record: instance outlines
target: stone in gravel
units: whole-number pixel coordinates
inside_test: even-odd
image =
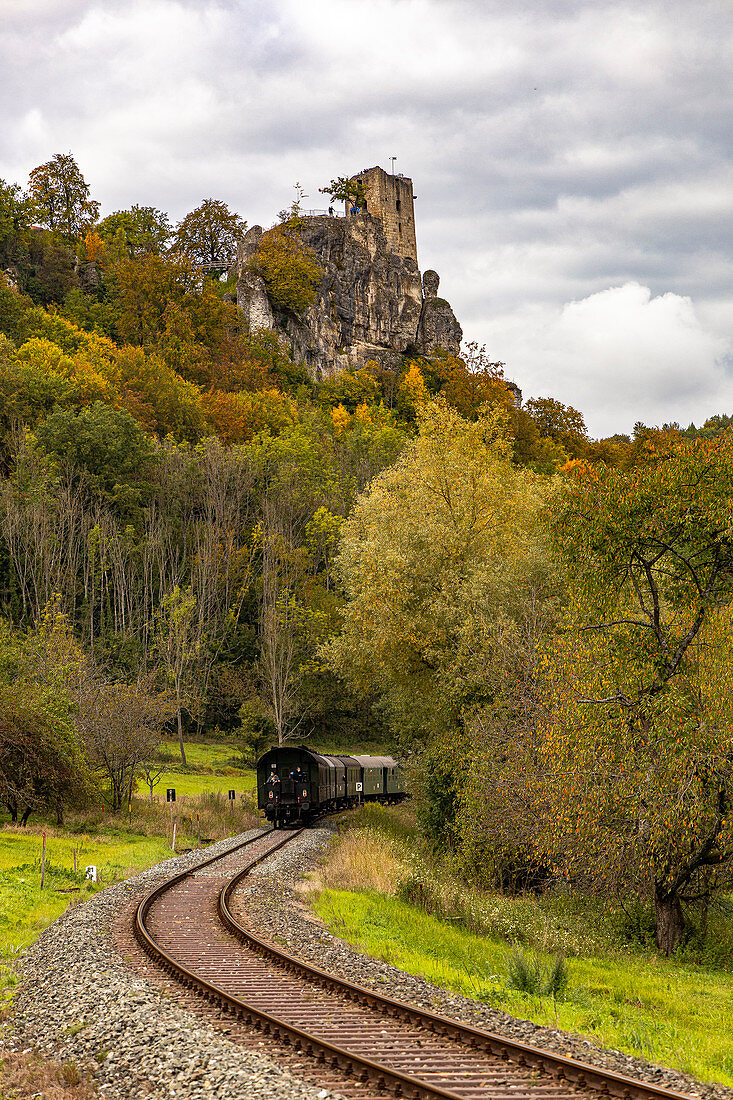
[[[101,1094],[113,1100],[136,1100],[156,1095],[192,1100],[202,1096],[232,1100],[307,1100],[324,1099],[324,1091],[300,1081],[266,1054],[242,1048],[128,968],[114,947],[112,928],[121,907],[141,897],[160,881],[256,833],[252,832],[163,863],[123,884],[112,886],[71,910],[42,933],[37,942],[22,955],[19,967],[24,981],[16,995],[13,1020],[5,1027],[2,1042],[9,1049],[22,1041],[27,1049],[33,1048],[61,1062],[73,1060],[94,1080]],[[337,1095],[326,1090],[326,1097]]]

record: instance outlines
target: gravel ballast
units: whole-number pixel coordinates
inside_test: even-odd
[[[59,1062],[73,1061],[92,1074],[100,1094],[114,1099],[162,1096],[193,1100],[204,1097],[253,1100],[265,1097],[322,1100],[339,1095],[303,1081],[278,1063],[278,1051],[272,1048],[272,1056],[235,1043],[199,1014],[179,1005],[169,991],[130,966],[117,950],[113,929],[121,909],[130,907],[157,883],[260,831],[254,830],[205,849],[171,859],[68,910],[22,955],[20,970],[24,981],[16,996],[13,1024],[6,1028],[5,1045],[10,1050],[33,1048]],[[576,1036],[514,1018],[483,1003],[451,994],[394,967],[362,955],[330,933],[310,912],[293,889],[305,873],[317,866],[334,834],[330,829],[310,829],[253,871],[237,892],[234,907],[243,922],[264,937],[327,970],[386,995],[546,1049],[707,1100],[733,1100],[733,1089],[703,1084],[686,1076],[615,1051],[602,1050]]]
[[[262,1100],[270,1097],[291,1100],[323,1100],[336,1094],[303,1083],[271,1058],[226,1039],[200,1016],[189,1012],[140,975],[129,968],[114,946],[113,926],[121,908],[130,906],[159,882],[260,831],[254,830],[199,851],[169,860],[121,884],[111,886],[79,906],[69,909],[23,955],[19,966],[23,982],[14,1000],[13,1027],[7,1026],[3,1044],[7,1050],[33,1049],[62,1063],[72,1061],[93,1077],[100,1094],[111,1098],[176,1097],[185,1100],[225,1097],[229,1100]]]

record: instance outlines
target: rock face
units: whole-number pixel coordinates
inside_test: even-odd
[[[362,211],[343,217],[321,215],[301,218],[297,231],[306,246],[312,249],[324,273],[314,302],[302,317],[272,312],[262,279],[249,270],[248,263],[263,232],[258,226],[250,230],[242,241],[239,252],[237,303],[251,326],[276,329],[290,340],[296,360],[304,362],[313,377],[332,375],[340,370],[362,367],[369,360],[396,365],[404,352],[429,353],[439,346],[457,355],[463,333],[448,303],[436,297],[438,278],[434,272],[426,272],[427,284],[422,279],[413,255],[401,254],[388,244],[382,218]]]
[[[275,319],[267,295],[263,279],[248,269],[248,262],[256,250],[263,232],[260,226],[254,226],[245,235],[239,247],[238,256],[237,291],[236,300],[239,308],[244,314],[251,329],[260,328],[271,329],[275,328]]]

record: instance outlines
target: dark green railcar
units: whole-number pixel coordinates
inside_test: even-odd
[[[392,757],[344,756],[318,753],[303,746],[272,747],[257,763],[258,806],[275,827],[307,824],[314,816],[355,805],[364,801],[396,802],[406,796],[403,774],[399,764]]]

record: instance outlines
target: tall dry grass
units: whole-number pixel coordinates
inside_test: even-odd
[[[321,881],[325,888],[354,891],[375,891],[388,895],[396,895],[399,882],[406,872],[407,866],[400,854],[398,846],[392,839],[375,829],[367,827],[348,831],[331,848],[327,861],[321,870]]]

